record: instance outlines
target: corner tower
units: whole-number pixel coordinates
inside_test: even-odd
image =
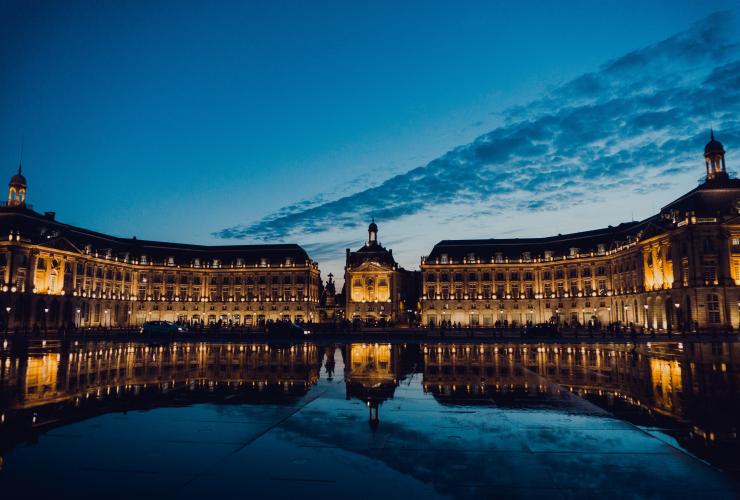
[[[378,227],[373,218],[368,228],[368,246],[372,246],[377,244],[377,239]]]
[[[22,164],[19,163],[18,171],[10,180],[8,193],[7,206],[12,207],[23,207],[26,203],[27,184],[26,179],[22,174]]]
[[[710,141],[706,144],[704,154],[707,172],[706,181],[716,180],[724,180],[728,179],[725,166],[725,152],[721,143],[714,138],[713,130],[710,130]]]

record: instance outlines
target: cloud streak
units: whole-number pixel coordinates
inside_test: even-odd
[[[468,218],[485,217],[509,211],[543,211],[590,202],[611,189],[630,189],[637,194],[665,188],[673,175],[696,169],[711,121],[724,144],[740,144],[740,60],[731,16],[720,12],[665,40],[627,54],[597,69],[556,87],[540,99],[505,111],[502,125],[420,167],[391,177],[374,187],[333,199],[323,196],[286,207],[256,222],[226,228],[214,233],[219,238],[269,241],[318,235],[329,229],[357,228],[372,216],[384,222],[446,207],[448,213]]]

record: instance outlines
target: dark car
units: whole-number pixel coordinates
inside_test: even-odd
[[[141,334],[164,334],[181,333],[185,331],[184,327],[178,325],[169,321],[147,321],[142,326],[140,330]]]
[[[549,323],[543,323],[527,327],[525,331],[526,336],[539,337],[557,337],[559,334],[559,330],[558,325]]]
[[[272,323],[267,325],[267,333],[272,335],[289,336],[298,336],[309,335],[310,331],[302,326],[291,322],[283,321]]]

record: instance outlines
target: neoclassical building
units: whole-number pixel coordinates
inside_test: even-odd
[[[114,327],[140,324],[148,320],[167,320],[188,323],[217,323],[256,326],[267,321],[285,319],[297,322],[317,321],[321,279],[318,266],[300,246],[294,244],[211,246],[170,243],[115,237],[57,222],[54,212],[38,213],[26,202],[27,183],[20,168],[10,181],[8,200],[0,211],[0,314],[9,329],[52,328],[64,325]]]
[[[724,147],[712,136],[705,148],[706,179],[699,186],[663,208],[659,213],[640,222],[631,222],[592,231],[538,238],[470,240],[447,240],[439,242],[428,256],[422,258],[422,323],[438,326],[442,321],[469,326],[518,325],[551,321],[586,324],[590,321],[617,322],[661,330],[690,328],[740,328],[740,196],[740,180],[729,178],[725,168]]]
[[[368,241],[357,251],[346,250],[345,281],[346,318],[350,320],[375,321],[385,320],[393,322],[406,321],[417,307],[416,298],[415,272],[402,269],[395,260],[391,250],[384,247],[377,241],[378,227],[373,219],[368,228]]]

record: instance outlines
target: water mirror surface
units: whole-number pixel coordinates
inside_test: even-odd
[[[0,491],[37,496],[99,498],[102,492],[115,497],[138,495],[192,497],[215,494],[312,498],[352,491],[356,497],[566,497],[678,497],[736,498],[740,467],[738,382],[740,347],[739,343],[567,344],[478,343],[322,343],[270,344],[189,342],[168,344],[100,341],[48,343],[3,344],[0,349]]]

